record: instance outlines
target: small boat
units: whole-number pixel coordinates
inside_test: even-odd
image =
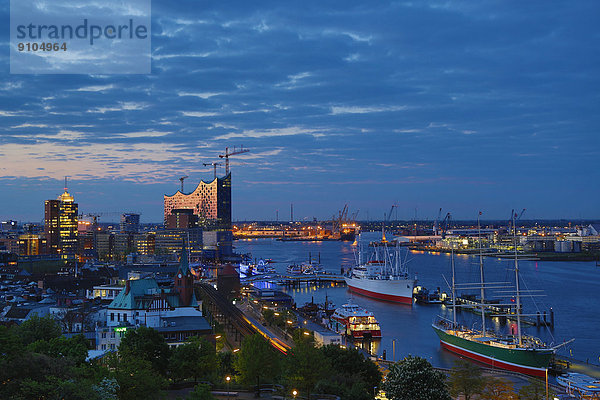
[[[440,293],[439,288],[431,294],[427,288],[420,286],[416,286],[413,292],[413,296],[416,302],[422,304],[442,304],[442,298],[445,294]]]
[[[323,270],[321,266],[317,264],[305,263],[300,264],[291,264],[287,267],[286,271],[291,274],[314,274],[322,272]]]
[[[355,304],[349,302],[341,307],[336,309],[331,318],[333,323],[333,328],[339,333],[345,334],[356,339],[371,338],[381,338],[381,330],[378,322],[374,316],[373,313],[362,308]]]
[[[558,384],[564,387],[569,395],[574,395],[582,399],[596,399],[600,398],[600,380],[594,378],[584,374],[578,373],[567,373],[556,378]]]
[[[286,269],[287,273],[294,274],[301,274],[303,273],[303,269],[301,264],[290,264]]]

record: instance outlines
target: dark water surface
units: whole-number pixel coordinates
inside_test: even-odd
[[[520,261],[521,289],[543,290],[534,294],[543,296],[523,298],[524,313],[546,312],[552,307],[555,314],[555,329],[523,325],[523,332],[539,337],[547,343],[557,344],[572,338],[577,339],[558,352],[591,363],[599,364],[600,357],[600,317],[597,310],[600,305],[600,268],[593,262],[562,262]],[[380,342],[375,342],[373,350],[380,355],[386,349],[387,359],[399,359],[409,354],[425,357],[436,366],[451,367],[456,357],[442,349],[431,325],[437,314],[451,318],[451,312],[446,307],[438,305],[399,305],[350,294],[346,287],[307,287],[289,290],[299,307],[308,301],[324,302],[326,293],[336,306],[343,305],[351,296],[353,302],[373,312],[380,323],[383,337]],[[236,253],[250,253],[257,258],[272,259],[277,272],[284,272],[288,264],[308,261],[310,251],[314,263],[320,253],[322,266],[328,271],[339,275],[341,266],[351,266],[354,262],[354,250],[349,242],[328,241],[324,242],[284,242],[271,239],[249,239],[235,241]],[[443,291],[450,292],[444,281],[443,274],[450,282],[451,276],[451,255],[443,253],[412,252],[407,255],[409,273],[418,277],[418,283],[432,290],[440,286]],[[485,257],[484,263],[486,282],[514,282],[514,261]],[[475,282],[479,280],[479,256],[455,255],[457,283]],[[458,321],[481,329],[481,317],[464,311],[458,314]],[[503,323],[497,317],[486,321],[488,329],[494,326],[506,332],[510,329],[511,322]],[[362,235],[363,243],[380,239],[381,233],[366,233]],[[494,296],[495,291],[488,291],[487,297]]]

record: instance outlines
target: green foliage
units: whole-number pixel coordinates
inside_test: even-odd
[[[270,326],[276,326],[282,329],[287,330],[293,329],[294,326],[297,319],[296,315],[292,312],[288,310],[275,311],[271,309],[267,308],[262,310],[262,315],[266,322]],[[292,321],[292,324],[288,323],[288,321]]]
[[[173,350],[169,362],[169,368],[171,373],[171,377],[176,381],[181,381],[191,377],[196,381],[201,378],[209,379],[213,375],[216,370],[217,364],[217,360],[214,345],[203,338],[193,337],[188,342],[183,345],[179,346]]]
[[[335,379],[339,382],[345,383],[347,387],[352,386],[353,382],[362,382],[370,395],[374,387],[378,387],[381,382],[381,373],[373,361],[368,359],[357,349],[344,349],[338,346],[332,345],[328,346],[324,346],[321,350],[332,366],[332,374],[331,379]]]
[[[252,384],[256,383],[258,392],[261,381],[272,381],[278,373],[280,364],[279,356],[269,343],[260,334],[255,334],[245,338],[242,343],[240,351],[234,363],[236,368],[239,372],[240,381],[245,384]]]
[[[0,342],[2,351],[0,355],[0,383],[0,398],[21,399],[53,398],[84,399],[94,399],[98,396],[91,387],[106,374],[108,372],[100,367],[86,363],[87,345],[85,338],[78,336],[68,339],[60,336],[60,329],[56,329],[55,321],[49,318],[41,318],[35,317],[18,327],[6,328],[0,328]]]
[[[451,400],[445,381],[446,379],[443,373],[434,370],[431,364],[424,358],[408,356],[392,366],[381,388],[386,392],[387,397],[393,400]]]
[[[214,400],[215,398],[212,394],[210,390],[210,386],[206,384],[200,384],[196,385],[193,391],[189,393],[186,399],[187,400]]]
[[[456,361],[455,364],[450,373],[449,385],[450,387],[450,394],[454,397],[462,394],[466,400],[469,400],[473,394],[480,393],[483,388],[484,382],[482,375],[481,369],[470,362],[462,359]]]
[[[19,355],[23,350],[23,345],[21,339],[18,335],[15,328],[9,328],[5,326],[0,326],[0,356],[3,359],[11,359],[11,358]]]
[[[518,393],[519,400],[542,400],[546,399],[546,391],[545,382],[538,379],[534,379],[530,379],[528,384],[521,387]],[[549,395],[553,395],[552,391]]]
[[[170,348],[160,333],[154,329],[143,326],[141,326],[134,330],[128,330],[121,341],[119,348],[119,355],[125,359],[137,359],[149,361],[153,369],[166,377],[169,364],[170,352]]]
[[[230,376],[235,374],[234,357],[233,353],[229,351],[224,352],[217,352],[217,363],[218,367],[217,371],[217,375],[221,380],[226,376]]]
[[[60,357],[54,358],[46,355],[29,352],[25,352],[20,356],[8,361],[3,359],[0,369],[2,376],[2,381],[6,383],[0,387],[0,398],[28,399],[45,398],[94,399],[97,394],[91,389],[97,374],[93,367],[85,365],[75,366],[73,360],[66,357]]]
[[[314,347],[311,340],[307,339],[299,339],[291,351],[286,359],[286,378],[290,387],[296,387],[309,398],[312,391],[315,386],[324,376],[328,376],[331,371],[330,363],[321,350]]]
[[[268,308],[262,310],[262,314],[266,322],[269,326],[273,325],[275,320],[274,310]]]
[[[39,340],[48,341],[54,338],[60,337],[62,333],[60,323],[50,316],[40,317],[35,314],[21,324],[18,328],[18,334],[20,337],[23,344],[28,345]]]
[[[516,399],[516,394],[514,391],[511,383],[502,379],[493,377],[485,378],[485,383],[483,389],[480,394],[479,399],[484,400],[505,400]]]
[[[87,341],[83,335],[77,335],[68,339],[63,336],[53,338],[48,341],[39,340],[30,344],[27,349],[33,352],[46,355],[53,358],[57,358],[66,357],[72,359],[76,365],[80,365],[84,363],[88,355]]]
[[[368,389],[363,382],[340,382],[337,380],[329,378],[331,379],[324,379],[318,382],[317,383],[313,391],[320,394],[328,394],[340,396],[341,400],[371,400],[373,397]]]
[[[119,385],[116,378],[110,378],[106,377],[101,381],[97,384],[91,388],[96,392],[98,400],[118,400]]]
[[[139,358],[129,357],[130,358],[120,360],[115,371],[115,376],[119,385],[118,396],[119,400],[149,400],[160,399],[164,397],[163,389],[167,383],[165,379],[155,370],[154,370],[150,361]]]

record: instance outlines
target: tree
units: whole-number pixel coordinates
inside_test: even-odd
[[[161,399],[163,396],[162,388],[166,386],[166,381],[152,366],[151,362],[140,358],[131,357],[119,360],[115,372],[115,376],[118,383],[118,398],[121,400],[146,400]]]
[[[240,374],[241,383],[250,384],[256,383],[257,387],[257,394],[260,395],[260,384],[261,380],[272,380],[276,375],[279,369],[279,356],[272,347],[263,337],[258,334],[254,334],[245,338],[242,343],[241,349],[235,362],[235,365]]]
[[[382,376],[376,364],[366,358],[356,349],[350,348],[346,349],[333,345],[329,345],[321,348],[321,350],[331,365],[331,372],[327,379],[320,381],[315,389],[318,393],[334,394],[339,396],[344,399],[372,398],[373,391],[374,387],[379,387]]]
[[[50,316],[40,317],[36,314],[35,314],[21,324],[18,328],[18,333],[24,345],[30,344],[39,340],[47,341],[53,338],[61,337],[62,331],[60,325],[57,321]]]
[[[430,363],[424,358],[408,356],[392,366],[382,387],[386,393],[387,397],[393,400],[451,400],[446,386],[445,375],[439,371],[435,371]]]
[[[186,399],[189,400],[214,400],[215,398],[211,393],[209,385],[205,384],[199,384],[197,385],[196,385],[193,391],[189,393]]]
[[[128,330],[121,341],[119,348],[119,352],[120,356],[126,359],[131,358],[145,360],[150,362],[154,370],[165,376],[167,372],[169,363],[170,351],[169,347],[160,333],[154,329],[143,326],[133,330]]]
[[[77,365],[84,363],[88,355],[88,350],[87,341],[83,335],[76,335],[71,338],[67,338],[63,336],[53,338],[48,341],[39,340],[26,347],[33,352],[46,355],[53,358],[59,358],[63,357],[70,358]]]
[[[119,385],[116,378],[105,378],[97,384],[92,387],[97,394],[99,400],[118,400]]]
[[[305,339],[298,340],[286,359],[287,369],[286,377],[289,384],[295,386],[309,398],[311,393],[317,382],[321,380],[323,376],[329,376],[331,373],[331,367],[329,361],[319,349],[315,348],[309,336]]]
[[[64,357],[54,358],[47,355],[25,351],[22,355],[5,363],[6,360],[2,360],[2,373],[3,385],[0,385],[0,398],[23,399],[39,399],[43,398],[52,399],[66,398],[71,399],[96,399],[96,394],[92,388],[94,378],[87,368],[74,366],[71,359]]]
[[[169,362],[169,369],[174,380],[178,382],[187,378],[192,378],[196,381],[201,377],[207,378],[216,371],[216,359],[215,346],[204,338],[192,337],[184,344],[175,348],[172,352]]]
[[[57,322],[48,317],[42,318],[35,316],[20,326],[8,328],[0,327],[0,383],[0,398],[21,399],[54,398],[83,399],[94,399],[98,397],[91,387],[108,372],[101,367],[85,363],[87,352],[87,342],[81,335],[68,339],[60,336],[60,328],[57,329]],[[23,345],[22,339],[27,342],[27,346]]]
[[[516,393],[514,392],[512,384],[502,379],[492,377],[485,379],[485,383],[479,397],[482,400],[505,400],[516,399]]]
[[[531,378],[528,384],[521,387],[518,393],[518,398],[521,400],[542,400],[546,399],[546,390],[545,383],[540,380]],[[554,395],[551,392],[550,395]]]
[[[273,325],[273,324],[275,320],[275,313],[272,309],[266,308],[267,309],[263,309],[262,313],[263,317],[268,325],[270,326]]]
[[[235,373],[234,358],[234,354],[230,351],[217,352],[217,362],[218,366],[217,375],[222,378],[228,375],[232,375]]]
[[[482,375],[481,369],[470,362],[462,359],[455,362],[455,365],[450,372],[449,384],[450,390],[450,394],[454,397],[462,394],[466,400],[470,400],[473,395],[480,392],[482,390],[484,382]]]

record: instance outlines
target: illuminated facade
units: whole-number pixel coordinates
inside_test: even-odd
[[[47,250],[49,254],[58,254],[59,245],[60,241],[59,226],[59,212],[60,200],[45,200],[45,216],[44,225],[45,229],[44,231],[46,236],[47,242]]]
[[[34,234],[24,234],[19,236],[19,256],[37,256],[46,253],[46,238],[40,235]]]
[[[74,202],[74,198],[66,191],[56,200],[47,200],[45,203],[45,232],[47,239],[48,250],[50,254],[75,254],[77,250],[78,224],[78,204]]]
[[[66,190],[59,198],[60,202],[59,211],[59,223],[60,245],[60,252],[63,254],[75,254],[77,250],[78,222],[78,204],[74,202],[74,198]]]
[[[231,173],[222,178],[217,178],[208,183],[201,181],[193,192],[186,194],[178,191],[172,196],[164,195],[164,221],[166,227],[173,210],[181,210],[186,209],[193,210],[193,214],[198,217],[198,225],[201,227],[217,229],[231,229]]]

